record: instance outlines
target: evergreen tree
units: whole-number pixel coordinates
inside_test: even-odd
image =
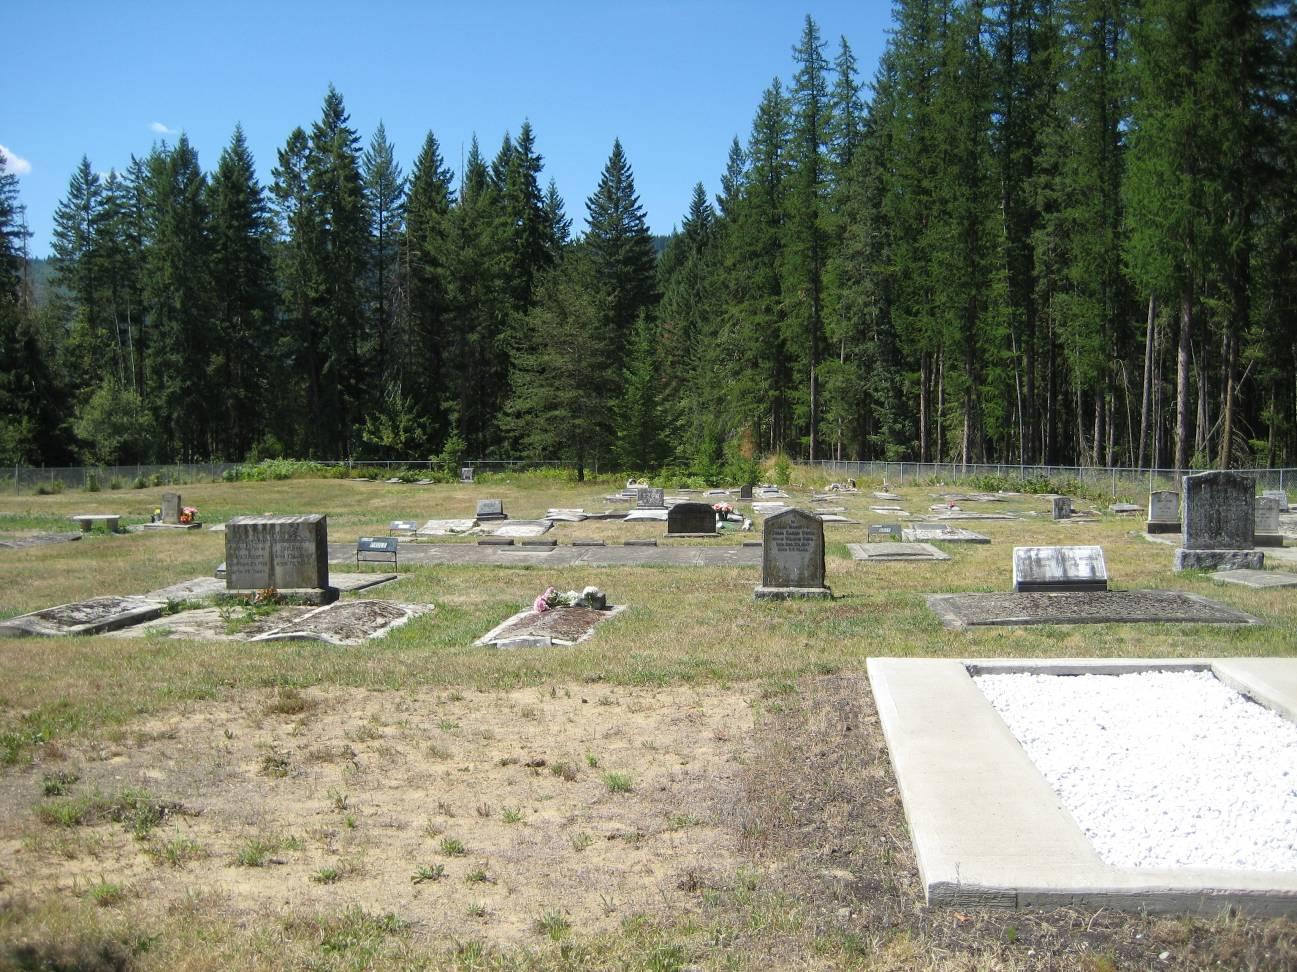
[[[651,308],[657,299],[655,284],[655,255],[644,213],[635,190],[633,173],[619,139],[615,139],[612,150],[595,191],[587,200],[587,231],[585,240],[596,279],[608,301],[616,373],[620,373],[622,349],[639,314]]]
[[[216,334],[209,370],[222,391],[220,398],[222,420],[217,433],[218,452],[229,458],[244,458],[267,430],[265,419],[272,403],[272,381],[278,379],[271,330],[274,306],[274,283],[271,264],[269,215],[265,196],[255,174],[255,165],[241,126],[236,126],[230,141],[222,153],[209,187],[211,266]]]
[[[555,181],[550,179],[546,191],[544,203],[544,216],[547,229],[545,235],[550,252],[550,265],[554,265],[561,259],[564,249],[570,241],[572,221],[566,216],[564,201],[558,191]]]
[[[538,181],[544,159],[535,150],[535,137],[529,121],[524,121],[509,156],[503,202],[510,237],[509,244],[512,265],[513,300],[520,313],[530,308],[536,275],[553,264],[555,247],[550,235],[554,229],[545,208],[545,199]]]
[[[621,394],[615,405],[615,456],[623,469],[643,471],[657,468],[663,460],[663,425],[659,399],[659,383],[656,358],[656,334],[648,315],[642,313],[634,326],[621,377]]]
[[[392,145],[387,137],[381,120],[361,161],[365,203],[369,215],[370,253],[369,310],[374,326],[374,346],[373,359],[380,369],[388,369],[392,339],[396,271],[401,234],[406,183]]]

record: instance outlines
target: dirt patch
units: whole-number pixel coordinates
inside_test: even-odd
[[[579,605],[555,607],[545,612],[528,611],[493,630],[487,637],[492,643],[519,638],[549,638],[559,644],[575,644],[587,638],[599,623],[617,613],[617,609],[598,610]]]
[[[66,746],[61,761],[7,776],[0,788],[0,868],[11,890],[32,897],[70,895],[105,880],[123,883],[147,911],[179,907],[193,887],[213,891],[231,918],[240,922],[360,904],[373,913],[396,913],[430,944],[474,937],[502,946],[540,942],[536,921],[557,913],[578,933],[612,932],[634,915],[684,917],[702,907],[696,892],[700,875],[733,873],[739,862],[731,809],[752,715],[744,693],[717,689],[616,690],[592,685],[501,692],[307,690],[297,694],[251,692],[234,703],[205,703],[133,726],[130,738],[118,744]],[[142,837],[112,823],[62,827],[38,820],[43,778],[58,770],[78,777],[64,798],[142,788],[154,798],[182,803],[189,814],[168,819]]]
[[[370,638],[379,637],[414,617],[432,610],[430,605],[400,604],[378,600],[366,599],[339,602],[309,612],[286,626],[271,631],[262,636],[266,639],[318,639],[341,645],[361,643]]]
[[[239,605],[227,605],[222,607],[191,609],[164,616],[148,622],[109,633],[106,637],[121,638],[150,637],[165,637],[200,640],[246,641],[291,623],[314,608],[300,605],[282,606],[264,612]]]

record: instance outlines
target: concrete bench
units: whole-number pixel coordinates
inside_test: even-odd
[[[83,533],[90,533],[96,523],[103,523],[107,532],[112,533],[118,532],[119,527],[120,515],[102,514],[71,515],[70,519],[78,523]]]

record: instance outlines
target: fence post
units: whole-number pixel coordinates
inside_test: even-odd
[[[1117,494],[1117,474],[1115,466],[1112,471],[1112,497],[1115,501]]]

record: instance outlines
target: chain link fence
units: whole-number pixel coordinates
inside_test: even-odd
[[[833,478],[879,478],[899,487],[915,481],[953,483],[975,478],[990,477],[1021,482],[1043,479],[1054,481],[1073,480],[1082,486],[1095,491],[1109,491],[1112,496],[1135,495],[1162,489],[1181,491],[1180,473],[1173,469],[1122,467],[1089,467],[1044,465],[936,463],[825,460],[815,463]],[[1272,469],[1245,469],[1231,470],[1255,478],[1258,489],[1287,489],[1297,485],[1297,467]]]

